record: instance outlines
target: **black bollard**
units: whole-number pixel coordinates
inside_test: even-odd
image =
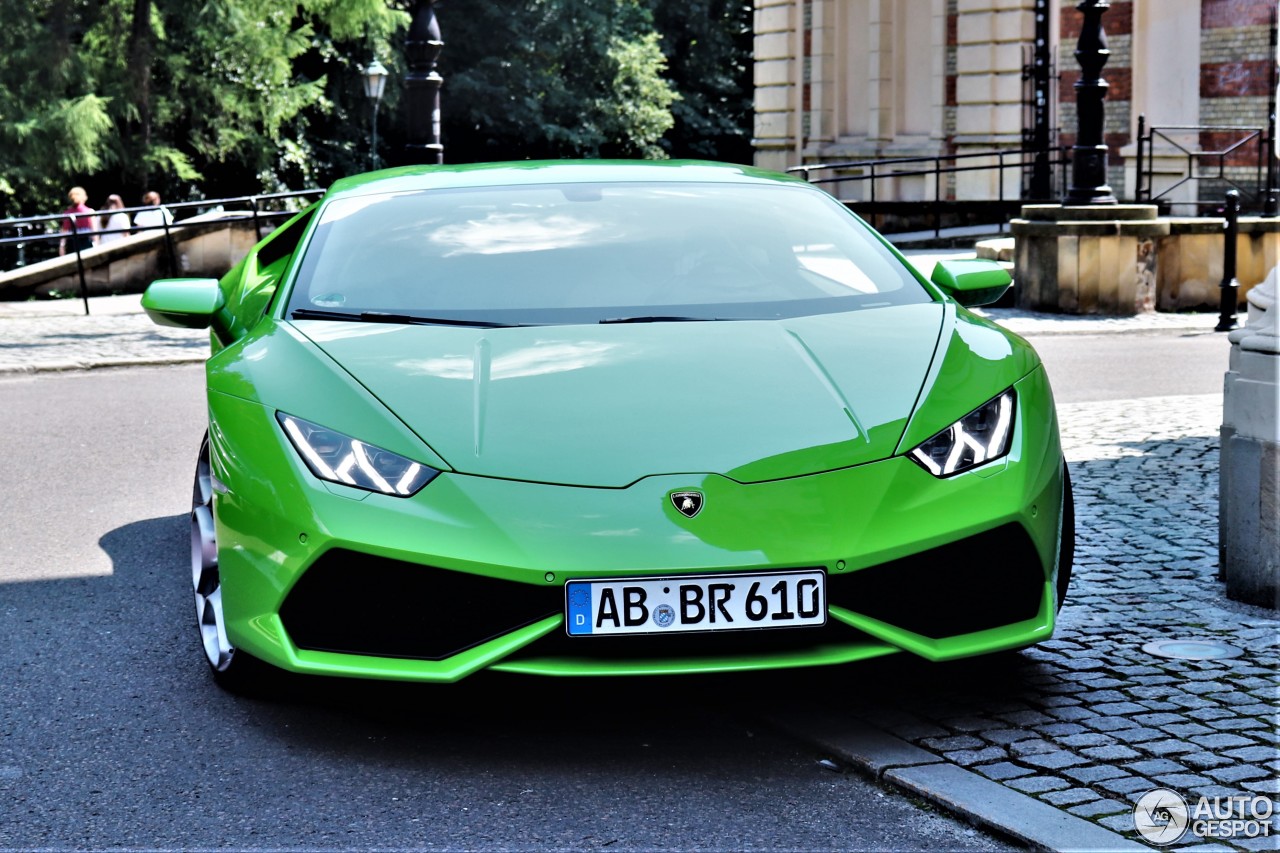
[[[1239,230],[1240,195],[1237,190],[1229,190],[1226,194],[1224,237],[1223,279],[1220,285],[1220,318],[1215,330],[1221,332],[1238,328],[1237,311],[1239,288],[1237,276],[1237,246]]]

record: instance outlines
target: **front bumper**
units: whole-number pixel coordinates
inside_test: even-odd
[[[214,472],[224,487],[215,499],[227,634],[234,646],[279,667],[300,672],[425,681],[454,681],[481,669],[556,675],[645,674],[746,670],[849,662],[905,650],[935,661],[1020,647],[1048,637],[1053,629],[1062,481],[1057,425],[1042,369],[1017,383],[1019,407],[1010,455],[966,474],[939,481],[903,457],[815,475],[746,485],[707,473],[649,476],[624,489],[576,488],[445,473],[409,500],[368,493],[314,480],[279,431],[273,410],[217,392],[209,395]],[[566,638],[561,615],[564,583],[571,579],[823,567],[830,578],[827,627],[657,638]],[[675,511],[667,495],[688,488],[704,492],[705,509],[692,520]]]

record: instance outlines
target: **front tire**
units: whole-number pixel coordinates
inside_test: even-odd
[[[215,681],[223,688],[235,693],[252,693],[265,673],[266,665],[231,645],[226,633],[226,623],[222,600],[223,590],[219,567],[214,507],[214,480],[210,459],[209,437],[207,431],[201,443],[195,474],[190,522],[191,554],[191,573],[201,645]]]

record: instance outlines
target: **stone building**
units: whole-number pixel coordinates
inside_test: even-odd
[[[1073,0],[755,0],[755,144],[757,165],[777,169],[811,163],[944,155],[1021,148],[1031,122],[1033,93],[1023,72],[1034,62],[1037,34],[1046,34],[1057,85],[1049,87],[1048,113],[1059,145],[1071,145],[1075,128],[1074,83],[1080,73],[1073,56],[1082,16]],[[1275,54],[1269,35],[1277,0],[1113,0],[1102,18],[1112,55],[1102,74],[1108,82],[1105,134],[1110,151],[1109,181],[1118,197],[1132,200],[1137,187],[1134,163],[1140,114],[1155,127],[1225,125],[1265,128]],[[1169,132],[1158,137],[1153,185],[1158,195],[1186,172],[1186,156],[1175,156],[1179,144],[1190,150],[1221,150],[1244,138],[1243,132]],[[970,200],[995,198],[1001,191],[995,171],[954,174],[941,184],[943,196]],[[935,183],[916,176],[879,182],[880,197],[907,200],[933,198]],[[1222,182],[1185,183],[1168,197],[1185,202],[1221,197]],[[1256,138],[1227,160],[1228,176],[1245,177],[1259,158]],[[1003,172],[1005,197],[1018,198],[1025,175],[1016,169]]]

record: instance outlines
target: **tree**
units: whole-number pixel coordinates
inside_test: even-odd
[[[402,44],[413,0],[0,0],[0,197],[7,215],[60,210],[68,186],[85,185],[93,202],[114,191],[135,203],[145,189],[157,189],[166,200],[218,197],[320,185],[368,167],[369,103],[361,91],[358,69],[376,53],[392,70],[383,108],[384,155],[404,141],[397,114],[403,72]],[[739,0],[505,0],[440,3],[446,43],[442,60],[446,155],[450,162],[532,158],[701,156],[748,160],[750,9]]]
[[[78,40],[91,21],[91,10],[76,0],[49,0],[40,3],[0,0],[0,99],[0,195],[10,216],[25,209],[35,212],[62,207],[70,175],[86,175],[101,169],[108,161],[108,135],[113,126],[108,100],[95,90],[94,66],[77,51]]]
[[[408,22],[404,11],[377,0],[0,0],[5,27],[0,28],[0,192],[10,196],[9,211],[38,212],[56,208],[70,183],[83,183],[95,199],[116,190],[135,200],[145,189],[156,188],[166,197],[234,195],[279,188],[288,176],[308,178],[307,119],[322,118],[331,107],[323,74],[311,78],[297,72],[306,56],[334,45],[382,45]]]
[[[668,62],[668,77],[680,97],[672,106],[674,125],[660,143],[672,157],[696,157],[751,163],[753,152],[750,140],[753,120],[752,43],[752,4],[738,0],[650,0],[656,30],[662,35],[661,45]]]
[[[658,141],[674,122],[669,109],[678,96],[661,74],[667,65],[648,8],[636,0],[508,0],[501,2],[447,6],[440,12],[447,46],[441,64],[445,69],[447,106],[443,109],[446,155],[453,162],[470,162],[495,159],[535,159],[580,156],[665,157]]]

